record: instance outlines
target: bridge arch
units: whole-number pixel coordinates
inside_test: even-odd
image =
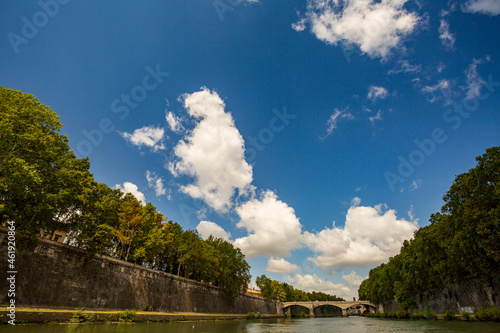
[[[338,306],[331,304],[320,304],[315,306],[313,311],[315,317],[332,316],[342,316],[343,314],[342,308]]]
[[[310,316],[315,314],[313,308],[304,304],[288,304],[283,307],[283,313],[287,315],[300,315],[303,311],[304,313],[305,314]]]

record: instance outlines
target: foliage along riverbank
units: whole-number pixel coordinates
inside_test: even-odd
[[[477,166],[467,172],[457,176],[450,189],[443,198],[445,203],[440,212],[432,215],[430,219],[431,224],[416,231],[413,239],[404,243],[400,253],[387,262],[371,270],[368,279],[364,280],[358,291],[360,300],[368,300],[379,305],[396,300],[403,309],[408,310],[417,308],[417,295],[421,295],[431,290],[440,290],[460,281],[465,277],[473,277],[490,286],[498,286],[500,282],[500,192],[500,147],[493,147],[486,150],[485,154],[476,158]]]
[[[407,311],[388,312],[380,313],[382,312],[364,314],[364,316],[374,318],[401,319],[421,319],[432,320],[436,319],[447,320],[479,321],[487,321],[500,322],[500,307],[496,306],[486,308],[480,307],[472,314],[464,311],[458,314],[450,310],[443,314],[435,314],[430,308],[426,308],[424,312],[415,311],[411,312]]]

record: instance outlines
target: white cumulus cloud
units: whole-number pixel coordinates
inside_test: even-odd
[[[227,241],[229,241],[229,237],[231,237],[230,233],[225,231],[222,227],[213,222],[207,221],[201,221],[196,228],[196,229],[201,235],[203,239],[208,239],[210,235],[211,235],[216,238],[221,238]]]
[[[375,122],[375,121],[380,120],[382,120],[382,112],[380,109],[375,116],[370,116],[369,119],[372,124],[373,126]]]
[[[171,112],[167,112],[165,117],[168,124],[170,128],[173,132],[178,133],[184,129],[184,128],[181,123],[181,118],[176,116],[176,115]]]
[[[373,85],[369,87],[369,88],[367,96],[371,101],[375,101],[378,99],[385,99],[388,95],[389,93],[387,89],[383,87],[377,86],[373,86]]]
[[[164,129],[151,126],[147,126],[137,129],[131,134],[126,132],[120,133],[122,137],[131,143],[139,147],[144,146],[151,148],[151,150],[155,152],[159,150],[164,150],[165,148],[162,142],[163,137],[164,133]]]
[[[430,95],[429,102],[433,103],[439,100],[443,100],[445,105],[449,105],[453,103],[454,98],[456,97],[456,93],[453,89],[453,82],[446,79],[441,79],[437,84],[424,86],[421,90],[422,92]]]
[[[268,264],[266,270],[271,272],[282,273],[290,273],[299,268],[298,267],[298,266],[289,262],[282,258],[278,258],[272,257],[268,260]]]
[[[144,205],[146,200],[145,199],[145,195],[141,192],[139,191],[138,186],[130,182],[124,182],[123,185],[119,184],[115,185],[115,189],[120,189],[122,192],[126,193],[130,193],[139,201]]]
[[[420,65],[414,65],[410,64],[408,60],[400,60],[395,68],[392,69],[388,71],[388,74],[397,74],[401,73],[410,74],[416,74],[421,72],[422,70],[422,66]]]
[[[462,6],[463,12],[474,13],[479,13],[494,16],[500,14],[500,0],[470,0]]]
[[[146,174],[146,178],[148,182],[149,187],[155,190],[156,196],[165,195],[166,191],[163,184],[163,179],[154,173],[147,170]]]
[[[261,194],[261,199],[255,198],[250,200],[238,207],[236,211],[239,216],[240,220],[237,224],[237,228],[244,228],[248,231],[249,235],[235,240],[234,245],[242,250],[246,256],[252,258],[258,256],[268,257],[270,256],[285,257],[290,255],[290,251],[300,247],[301,231],[302,227],[298,219],[295,215],[294,209],[278,199],[274,192],[269,190]]]
[[[181,187],[182,191],[194,198],[198,198],[203,200],[216,211],[225,212],[232,206],[232,199],[238,189],[238,195],[250,193],[253,188],[251,184],[253,177],[252,167],[245,161],[244,152],[244,140],[236,127],[230,113],[225,112],[225,104],[216,92],[212,92],[203,87],[201,91],[183,96],[184,105],[189,115],[197,121],[196,127],[182,140],[176,146],[174,150],[177,160],[169,165],[169,170],[176,176],[182,174],[193,177],[196,182]]]
[[[346,275],[342,274],[342,279],[346,281],[349,285],[355,288],[359,288],[364,279],[358,275],[353,271],[351,273]]]
[[[324,139],[328,136],[333,133],[333,132],[337,127],[338,121],[342,119],[346,119],[350,120],[354,119],[354,117],[351,113],[346,111],[347,110],[340,110],[336,108],[335,108],[334,112],[329,118],[327,122],[327,132],[325,136],[320,139]]]
[[[350,297],[357,295],[357,290],[352,290],[346,286],[340,283],[336,284],[330,281],[325,280],[320,278],[315,274],[307,274],[303,275],[299,274],[295,274],[293,277],[289,276],[287,278],[293,285],[295,288],[309,292],[315,291],[337,296],[349,300]]]
[[[440,27],[438,29],[439,36],[443,45],[448,48],[453,48],[455,43],[456,39],[455,35],[450,31],[450,26],[448,22],[444,19],[441,19],[440,23]]]
[[[317,233],[304,232],[303,241],[310,249],[319,254],[309,259],[329,273],[348,267],[369,267],[387,261],[389,257],[396,255],[399,251],[403,241],[411,239],[414,232],[418,227],[417,220],[398,219],[395,211],[391,209],[384,211],[385,205],[377,205],[373,207],[359,206],[360,200],[356,200],[348,210],[344,227],[336,227],[334,222],[332,228],[327,228]]]
[[[309,0],[305,17],[314,35],[319,39],[329,44],[336,45],[340,42],[350,45],[356,45],[365,53],[372,57],[386,58],[392,50],[401,46],[403,39],[413,33],[419,23],[420,17],[415,13],[409,12],[403,7],[409,0],[384,0],[380,1],[372,0]],[[301,30],[306,22],[300,21],[295,25],[294,30]]]
[[[473,61],[465,71],[466,79],[466,88],[465,86],[466,94],[466,99],[472,99],[480,95],[480,90],[482,86],[486,84],[486,83],[480,76],[477,70],[477,65],[483,63],[483,60],[479,59],[474,59]]]

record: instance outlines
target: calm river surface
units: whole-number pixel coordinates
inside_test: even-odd
[[[74,325],[36,325],[0,326],[0,333],[107,333],[153,333],[157,332],[174,333],[223,333],[227,332],[248,333],[265,333],[269,332],[298,333],[304,333],[313,332],[317,333],[330,332],[354,332],[358,333],[367,332],[476,332],[484,333],[500,332],[500,324],[494,323],[479,323],[455,321],[394,320],[358,317],[350,317],[348,318],[284,319],[274,319],[250,321],[185,322],[169,323],[127,324]]]

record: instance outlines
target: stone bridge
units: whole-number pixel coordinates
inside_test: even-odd
[[[308,310],[311,318],[315,316],[314,311],[317,308],[324,306],[333,306],[338,308],[342,311],[342,316],[347,316],[351,314],[361,314],[367,312],[375,313],[378,308],[376,305],[371,303],[367,301],[324,301],[302,302],[281,302],[277,303],[277,308],[278,314],[286,314],[291,306],[299,306]]]

